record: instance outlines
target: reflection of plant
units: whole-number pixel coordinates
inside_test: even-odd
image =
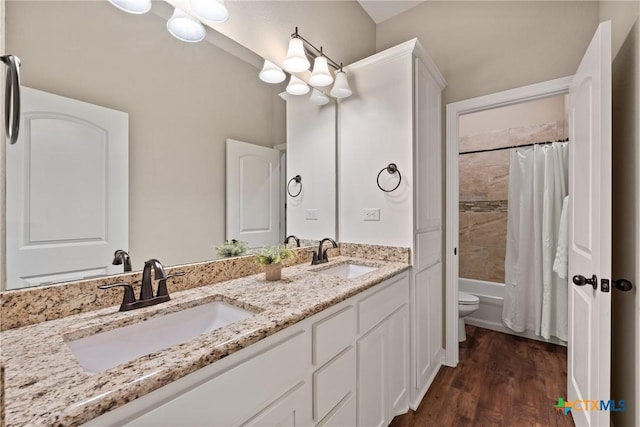
[[[231,240],[227,240],[221,245],[216,248],[216,252],[218,256],[225,257],[230,257],[237,256],[245,254],[249,247],[246,242],[236,240],[235,238]]]
[[[263,265],[275,264],[279,263],[283,260],[289,258],[293,256],[293,251],[287,248],[283,245],[279,245],[268,248],[263,248],[258,252],[256,260],[257,263]]]

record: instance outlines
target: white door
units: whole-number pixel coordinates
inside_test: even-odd
[[[17,143],[6,147],[7,191],[7,289],[25,287],[41,283],[71,280],[101,274],[110,274],[121,270],[111,264],[116,249],[128,249],[128,114],[33,89],[22,87],[21,133]]]
[[[571,226],[569,250],[569,276],[576,282],[585,284],[581,286],[570,284],[569,295],[568,400],[610,400],[611,329],[611,294],[607,289],[611,274],[611,31],[610,22],[603,22],[599,27],[581,62],[570,89],[569,100],[570,139],[571,143],[570,169]],[[570,410],[577,426],[608,426],[610,412],[595,410],[589,405],[578,405]],[[595,289],[591,284],[593,276]]]
[[[280,244],[280,150],[228,139],[226,144],[226,238],[246,241],[252,248]]]

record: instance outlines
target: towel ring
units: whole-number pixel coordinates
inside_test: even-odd
[[[391,163],[386,167],[384,168],[378,173],[377,178],[377,184],[380,189],[384,192],[392,192],[396,190],[399,186],[402,180],[402,177],[400,172],[395,163]],[[398,183],[393,189],[387,190],[383,188],[380,184],[379,180],[381,173],[386,170],[389,174],[393,174],[397,173],[399,177],[399,179]]]
[[[302,179],[300,175],[296,175],[288,181],[286,190],[287,190],[288,195],[295,198],[295,197],[299,196],[302,190],[302,182],[301,184]],[[290,184],[294,181],[300,185],[299,191],[295,194],[292,194],[290,190]]]

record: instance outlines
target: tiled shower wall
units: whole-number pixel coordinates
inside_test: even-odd
[[[459,160],[460,199],[459,212],[459,273],[460,277],[504,283],[504,266],[506,242],[509,159],[509,149],[492,152],[460,155]],[[555,121],[539,125],[525,126],[463,136],[460,137],[460,152],[499,147],[509,147],[537,142],[564,139],[566,133],[564,121]]]

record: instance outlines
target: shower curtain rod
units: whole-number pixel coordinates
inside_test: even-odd
[[[529,147],[529,146],[549,144],[556,142],[568,142],[569,138],[552,141],[539,142],[514,146],[501,147],[497,148],[485,149],[470,151],[464,152],[460,152],[459,155],[468,154],[481,153],[486,152],[497,151],[514,148]]]

